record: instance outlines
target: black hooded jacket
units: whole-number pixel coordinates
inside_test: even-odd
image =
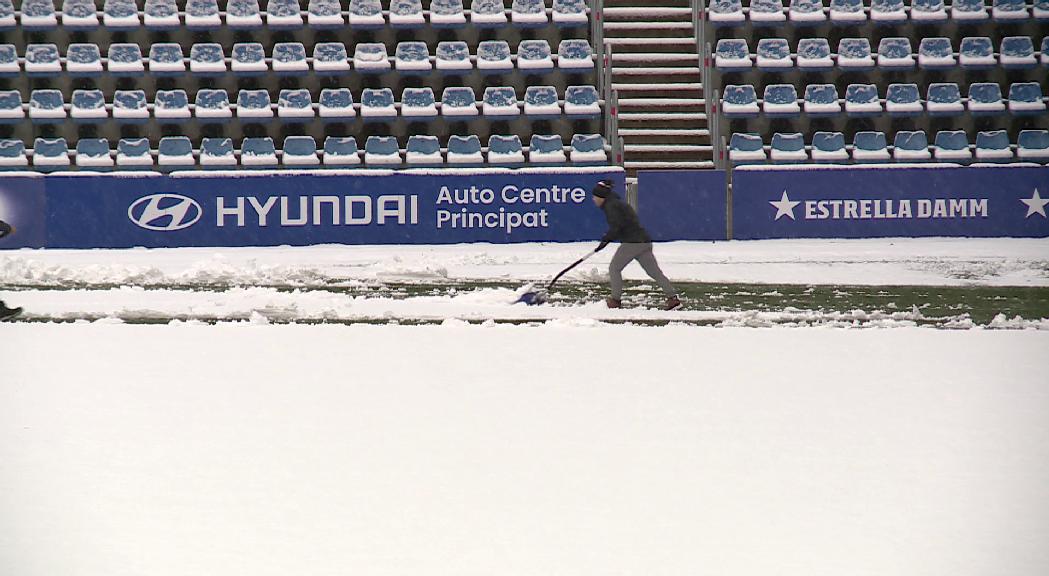
[[[609,191],[601,208],[605,215],[608,225],[608,230],[602,238],[601,242],[641,243],[652,242],[651,238],[647,231],[641,226],[637,215],[633,208],[619,197],[615,192]]]
[[[14,230],[11,226],[4,221],[0,220],[0,239],[10,234]]]

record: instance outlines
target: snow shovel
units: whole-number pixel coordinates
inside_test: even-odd
[[[538,305],[547,301],[548,297],[548,292],[561,277],[565,274],[597,253],[598,249],[595,249],[573,263],[558,273],[550,282],[545,289],[533,290],[528,290],[520,296],[516,302],[522,302],[528,305]]]

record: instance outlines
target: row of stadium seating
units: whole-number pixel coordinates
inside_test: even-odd
[[[897,162],[941,161],[954,163],[1023,161],[1044,163],[1049,161],[1049,130],[1025,130],[1020,132],[1015,146],[1010,143],[1008,134],[1003,130],[978,132],[974,147],[970,143],[965,130],[938,131],[930,148],[925,131],[896,131],[893,147],[888,146],[884,132],[865,131],[856,133],[851,146],[846,146],[843,133],[816,131],[811,138],[811,146],[806,146],[802,133],[777,133],[772,136],[771,146],[764,146],[760,134],[736,133],[732,135],[729,148],[730,160],[734,165],[771,162],[793,163],[797,162],[840,163],[852,161],[858,163],[886,162],[891,159]]]
[[[73,166],[86,170],[137,169],[181,170],[196,168],[262,168],[326,166],[341,167],[357,165],[363,162],[365,166],[394,167],[404,164],[411,166],[470,165],[515,165],[527,163],[542,165],[608,163],[605,142],[601,136],[576,134],[572,138],[570,147],[566,150],[560,135],[533,135],[526,149],[518,136],[490,136],[487,149],[482,149],[480,139],[475,135],[449,137],[444,149],[436,136],[415,135],[408,138],[405,149],[400,149],[396,138],[389,136],[369,136],[361,153],[353,137],[327,137],[319,151],[315,139],[309,136],[288,136],[278,152],[271,138],[244,138],[237,153],[230,138],[203,138],[199,150],[194,150],[191,140],[184,136],[162,137],[156,150],[151,150],[148,139],[121,139],[113,151],[106,139],[80,139],[73,153],[64,139],[36,139],[32,153],[28,156],[22,140],[0,140],[0,170],[25,170],[31,165],[37,171],[63,170]]]
[[[34,123],[60,123],[68,118],[81,123],[105,122],[111,119],[124,123],[137,123],[153,118],[161,122],[180,123],[194,117],[204,122],[223,122],[235,116],[243,122],[267,123],[275,117],[285,122],[305,122],[316,117],[330,122],[342,122],[360,117],[366,121],[386,121],[400,117],[423,121],[441,116],[458,118],[479,116],[498,118],[522,115],[537,119],[548,119],[563,116],[574,118],[594,118],[601,114],[601,104],[597,90],[592,86],[571,86],[565,89],[563,102],[553,86],[531,86],[526,89],[523,102],[519,101],[514,87],[487,87],[478,103],[472,87],[446,87],[438,103],[431,88],[404,88],[400,102],[395,102],[391,88],[363,89],[359,103],[354,102],[353,94],[348,88],[322,89],[315,104],[308,89],[286,89],[280,91],[277,102],[273,103],[267,90],[240,90],[233,105],[227,92],[221,89],[199,89],[192,105],[185,90],[158,90],[152,104],[147,104],[145,92],[140,90],[116,91],[112,102],[107,104],[101,90],[74,90],[70,104],[66,105],[59,90],[47,89],[31,91],[28,104],[23,104],[19,91],[0,91],[0,123],[19,123],[27,117]]]
[[[18,75],[24,73],[31,77],[53,77],[65,72],[72,76],[94,76],[106,71],[117,76],[139,76],[147,73],[156,76],[182,75],[187,71],[199,75],[225,74],[228,70],[237,75],[251,76],[272,73],[279,75],[300,75],[312,71],[320,75],[343,75],[353,70],[362,74],[376,74],[393,70],[403,74],[428,74],[434,69],[440,72],[459,74],[477,69],[483,73],[510,73],[517,69],[530,74],[553,70],[588,71],[595,67],[589,41],[580,39],[561,40],[555,55],[546,40],[526,40],[519,42],[515,56],[506,40],[481,41],[472,57],[465,41],[446,41],[438,43],[432,56],[425,42],[409,41],[398,43],[392,59],[383,43],[357,43],[350,58],[345,44],[337,42],[318,43],[314,46],[312,57],[308,57],[305,45],[298,42],[276,43],[268,58],[261,43],[240,43],[234,44],[228,58],[218,43],[197,43],[190,47],[188,60],[178,43],[156,43],[148,47],[148,58],[144,58],[140,45],[131,43],[116,43],[109,46],[107,58],[103,59],[98,45],[89,43],[70,44],[63,59],[56,44],[29,44],[20,59],[14,45],[0,43],[0,75]]]
[[[1042,20],[1049,19],[1049,0],[1035,0],[1030,5],[1024,0],[993,0],[990,12],[983,0],[953,0],[948,8],[942,0],[912,0],[909,7],[901,0],[871,0],[866,7],[863,0],[830,0],[828,7],[820,0],[790,0],[786,8],[782,0],[751,0],[746,9],[740,0],[714,0],[708,9],[707,19],[716,26],[739,26],[749,21],[752,25],[769,26],[790,22],[796,25],[809,25],[827,22],[843,25],[854,25],[868,20],[881,24],[912,22],[927,24],[943,23],[951,19],[963,22],[978,22],[990,19],[999,22],[1015,22],[1033,18]]]
[[[935,83],[929,85],[926,101],[921,100],[918,84],[889,84],[885,99],[880,98],[875,84],[850,84],[846,89],[844,100],[839,100],[837,89],[834,84],[811,84],[806,86],[803,100],[799,100],[796,88],[789,84],[771,84],[765,87],[763,99],[759,101],[754,85],[726,85],[721,109],[727,119],[755,117],[761,113],[770,117],[797,117],[804,113],[811,116],[832,116],[844,113],[850,117],[869,117],[887,114],[901,117],[921,115],[944,116],[959,115],[967,110],[973,115],[994,115],[1007,113],[1014,115],[1031,115],[1046,114],[1047,106],[1039,84],[1035,82],[1012,83],[1008,90],[1008,100],[1003,100],[1001,88],[997,83],[974,83],[970,85],[968,98],[963,101],[958,85],[953,83]]]
[[[143,11],[139,11],[135,0],[106,0],[100,15],[93,0],[64,0],[61,12],[56,12],[53,0],[23,0],[21,13],[16,13],[10,0],[0,0],[0,28],[19,26],[28,29],[52,29],[60,26],[75,29],[94,29],[100,25],[117,30],[141,27],[160,30],[184,26],[192,30],[213,29],[224,25],[232,29],[299,28],[305,25],[314,28],[335,28],[347,26],[360,29],[370,29],[388,26],[396,28],[417,28],[429,22],[431,26],[458,27],[470,24],[481,27],[496,27],[511,24],[516,27],[546,26],[549,22],[559,26],[579,26],[588,24],[587,8],[584,0],[553,0],[549,10],[542,0],[512,0],[509,11],[502,0],[472,0],[470,11],[464,10],[463,0],[431,0],[429,10],[424,10],[420,0],[393,0],[388,11],[384,11],[379,0],[350,0],[345,10],[338,0],[309,0],[307,10],[303,11],[298,0],[268,0],[266,11],[261,11],[257,0],[229,0],[226,11],[221,11],[217,0],[186,0],[182,12],[174,0],[146,0]]]
[[[763,71],[782,71],[794,68],[810,71],[818,71],[839,68],[843,71],[871,70],[877,67],[888,70],[919,68],[932,70],[959,67],[966,69],[984,69],[996,67],[1007,69],[1030,69],[1038,65],[1049,66],[1049,34],[1041,40],[1040,52],[1036,52],[1034,42],[1030,36],[1014,36],[1002,38],[997,55],[990,37],[966,37],[961,40],[958,53],[954,52],[951,39],[943,37],[925,37],[921,39],[917,54],[913,53],[910,39],[903,37],[887,37],[880,40],[876,54],[872,52],[869,38],[843,38],[839,41],[837,53],[832,53],[829,41],[824,38],[803,38],[798,41],[796,52],[792,53],[788,40],[781,38],[763,38],[758,42],[755,53],[750,53],[747,39],[722,39],[717,42],[715,53],[715,66],[723,72],[745,71],[754,67]]]

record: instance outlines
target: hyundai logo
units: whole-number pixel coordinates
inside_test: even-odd
[[[201,217],[203,212],[199,203],[189,197],[168,193],[160,193],[147,196],[140,198],[130,205],[128,212],[129,219],[138,226],[145,229],[156,231],[174,231],[188,228],[197,222]]]

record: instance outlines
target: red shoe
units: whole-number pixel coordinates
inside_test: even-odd
[[[610,297],[605,299],[606,304],[609,309],[617,309],[622,307],[622,303],[620,299],[615,299]]]
[[[678,309],[682,307],[682,303],[678,297],[674,296],[667,299],[664,309],[668,311],[674,310]]]

